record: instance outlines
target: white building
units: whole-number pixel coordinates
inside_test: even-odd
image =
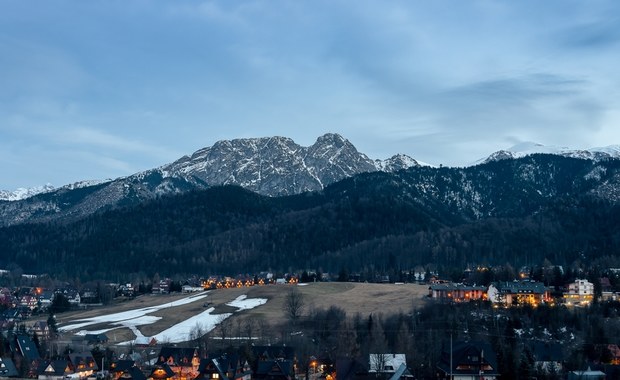
[[[582,306],[589,305],[592,301],[594,297],[594,284],[584,279],[577,279],[576,281],[568,285],[567,293],[564,294],[564,300],[567,305],[572,306]]]

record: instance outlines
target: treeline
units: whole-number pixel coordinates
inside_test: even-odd
[[[342,270],[373,275],[400,273],[418,266],[430,267],[444,273],[473,264],[495,265],[509,263],[516,267],[541,263],[545,258],[558,265],[570,265],[578,261],[590,262],[602,256],[620,257],[620,208],[612,193],[599,194],[603,185],[610,187],[620,166],[620,160],[597,164],[590,161],[548,156],[534,156],[519,160],[507,160],[469,168],[414,168],[394,174],[369,173],[339,182],[320,192],[280,198],[263,197],[237,187],[228,186],[164,197],[142,204],[100,213],[76,222],[21,225],[0,229],[0,268],[20,268],[25,273],[52,273],[60,278],[127,280],[155,275],[254,273],[265,270],[285,272],[308,268],[334,273]],[[598,167],[598,177],[587,176]]]
[[[560,345],[565,371],[585,369],[590,363],[610,363],[612,359],[607,344],[620,344],[620,302],[597,304],[585,309],[571,309],[546,306],[503,309],[495,309],[488,303],[471,302],[466,304],[450,304],[432,303],[418,309],[410,309],[403,305],[405,312],[392,315],[373,314],[369,315],[354,314],[350,315],[336,305],[326,309],[309,309],[295,326],[282,326],[283,331],[300,330],[303,334],[283,335],[284,343],[295,346],[300,358],[318,352],[322,361],[333,364],[340,357],[359,358],[367,361],[370,353],[404,353],[416,378],[435,378],[442,348],[447,349],[451,337],[455,341],[487,341],[493,347],[502,379],[557,379],[564,378],[562,373],[544,371],[534,363],[533,343],[540,342]]]

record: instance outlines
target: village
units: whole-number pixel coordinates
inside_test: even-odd
[[[256,379],[277,380],[305,379],[348,380],[383,379],[390,380],[422,378],[418,369],[412,367],[403,352],[373,352],[364,357],[325,358],[320,353],[296,352],[295,346],[284,344],[256,345],[252,342],[243,349],[230,350],[232,346],[210,344],[213,350],[184,336],[176,340],[159,341],[153,337],[140,336],[130,342],[130,349],[111,344],[104,332],[92,331],[63,340],[62,336],[70,327],[58,328],[54,313],[101,306],[106,297],[131,299],[146,291],[151,295],[177,293],[188,295],[188,302],[202,303],[200,293],[213,289],[227,289],[257,286],[280,286],[293,289],[306,281],[336,281],[343,276],[304,271],[300,274],[276,275],[265,272],[254,276],[191,278],[182,281],[163,278],[146,286],[128,283],[85,286],[80,289],[67,285],[53,289],[39,286],[4,287],[0,289],[0,327],[2,332],[0,346],[0,378],[36,378],[44,380],[84,379],[187,380],[191,379],[244,380]],[[599,277],[597,285],[584,278],[577,278],[561,287],[547,285],[529,278],[527,271],[520,271],[518,280],[492,282],[487,285],[478,285],[469,281],[457,282],[442,279],[434,273],[418,271],[407,277],[428,287],[427,303],[434,304],[464,305],[483,302],[497,309],[546,307],[587,308],[594,303],[618,302],[618,292],[608,277]],[[495,379],[499,377],[498,357],[487,341],[456,340],[448,346],[443,344],[439,353],[434,378]],[[531,344],[534,365],[552,378],[584,378],[603,379],[608,373],[590,368],[566,372],[564,367],[566,360],[559,342],[538,341]],[[608,344],[604,347],[610,355],[609,362],[616,372],[620,365],[620,349],[617,344]],[[37,277],[24,275],[22,283],[37,284]],[[379,283],[388,282],[384,275],[376,278]],[[357,276],[351,275],[348,280],[355,280]],[[478,275],[487,270],[477,269]],[[465,280],[477,276],[463,276]]]

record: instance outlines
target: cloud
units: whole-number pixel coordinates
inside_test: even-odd
[[[616,18],[611,20],[584,23],[564,29],[558,33],[559,39],[564,47],[576,49],[595,49],[616,48],[620,41],[620,19]]]

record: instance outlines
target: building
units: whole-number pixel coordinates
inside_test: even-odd
[[[453,345],[445,344],[441,354],[441,359],[437,366],[439,378],[443,379],[466,380],[495,380],[499,376],[496,355],[490,344],[486,342],[477,341],[479,342],[455,342]]]
[[[429,296],[435,300],[439,300],[455,302],[465,302],[475,300],[487,300],[487,288],[483,286],[473,286],[461,284],[447,283],[442,284],[434,284],[429,287]]]
[[[593,301],[594,297],[594,287],[593,283],[583,279],[578,279],[572,283],[567,285],[567,291],[564,295],[564,301],[567,306],[587,306]]]
[[[500,282],[491,284],[488,289],[487,294],[488,299],[494,303],[498,304],[502,304],[506,306],[522,306],[526,305],[535,306],[545,303],[549,303],[552,299],[550,293],[543,283],[539,282],[523,281],[516,281],[512,282]]]

